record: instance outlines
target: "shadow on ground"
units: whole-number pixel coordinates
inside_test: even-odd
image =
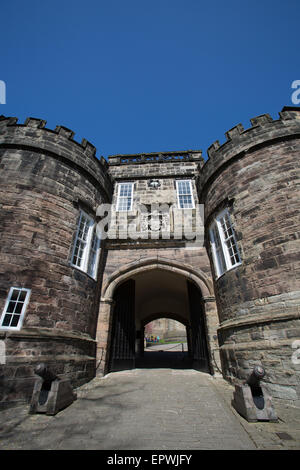
[[[145,351],[143,356],[136,359],[136,368],[159,368],[182,369],[189,369],[193,367],[193,360],[189,357],[187,352],[169,351]]]
[[[69,407],[62,410],[54,416],[48,416],[44,414],[38,414],[32,415],[28,414],[29,406],[23,406],[18,409],[19,416],[18,420],[12,410],[8,410],[2,415],[6,415],[6,422],[0,427],[0,449],[15,450],[27,449],[32,450],[46,449],[53,450],[67,449],[130,448],[134,445],[135,434],[131,441],[131,435],[123,437],[120,442],[115,434],[124,413],[138,413],[139,405],[131,396],[139,395],[144,393],[145,384],[136,385],[123,379],[118,383],[111,383],[107,380],[93,381],[89,384],[80,387],[78,399]]]

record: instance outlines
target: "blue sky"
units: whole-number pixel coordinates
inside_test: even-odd
[[[27,116],[42,118],[47,121],[47,127],[66,126],[74,131],[76,140],[86,139],[96,146],[98,156],[103,155],[194,149],[202,149],[204,157],[208,147],[216,140],[225,141],[224,132],[240,122],[247,128],[251,117],[268,112],[275,120],[283,106],[291,106],[292,82],[300,78],[299,27],[300,0],[206,1],[196,0],[117,0],[53,1],[49,2],[17,0],[13,2],[2,2],[1,11],[1,58],[0,79],[6,82],[6,104],[0,104],[0,114],[18,117],[21,124]]]

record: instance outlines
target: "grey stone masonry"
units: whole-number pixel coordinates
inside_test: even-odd
[[[193,238],[193,233],[197,232],[203,242],[203,222],[197,206],[198,201],[195,180],[204,162],[200,151],[185,151],[183,152],[167,152],[146,154],[109,156],[108,160],[109,164],[109,172],[115,182],[115,188],[113,198],[113,213],[117,216],[111,225],[110,238],[120,238],[125,243],[127,238],[124,232],[128,224],[135,223],[140,239],[148,239],[147,219],[151,214],[151,209],[161,211],[162,236],[155,234],[155,216],[152,217],[153,224],[152,239],[160,238],[164,240],[171,238],[183,239],[182,228],[184,223],[187,237]],[[185,211],[184,217],[182,210],[178,208],[178,204],[175,181],[180,179],[191,179],[192,191],[195,208]],[[117,213],[118,184],[122,182],[134,182],[132,211],[124,213]],[[149,184],[152,179],[156,182],[157,187],[153,187]]]
[[[299,310],[300,306],[299,288],[300,268],[299,245],[300,232],[299,228],[300,214],[299,202],[300,196],[300,108],[284,108],[280,114],[280,119],[274,121],[268,114],[251,119],[252,127],[245,130],[240,124],[226,133],[227,140],[222,146],[217,142],[208,149],[209,158],[203,167],[198,180],[199,200],[205,203],[206,244],[213,269],[214,265],[210,248],[208,230],[215,217],[224,207],[228,209],[235,233],[241,260],[240,265],[213,279],[220,322],[219,335],[221,356],[224,376],[231,381],[244,380],[254,365],[262,365],[266,370],[264,381],[275,397],[295,400],[300,397],[300,378],[298,361],[294,360],[295,342],[300,340]]]
[[[64,126],[48,129],[44,120],[29,118],[21,125],[16,118],[0,116],[0,315],[5,318],[10,289],[26,289],[31,295],[20,329],[0,324],[0,340],[6,351],[5,361],[0,361],[0,408],[30,401],[34,383],[34,368],[38,362],[46,362],[59,377],[70,380],[72,386],[78,386],[107,370],[111,340],[115,292],[123,282],[153,275],[154,284],[169,286],[162,295],[182,293],[182,311],[190,314],[193,301],[175,287],[193,284],[202,292],[196,306],[203,314],[202,331],[206,338],[211,369],[221,371],[225,379],[232,383],[241,384],[256,364],[265,368],[264,384],[275,398],[296,401],[300,398],[299,344],[300,340],[300,257],[299,253],[300,191],[300,108],[284,107],[276,120],[267,114],[253,118],[249,130],[239,124],[226,133],[226,141],[221,145],[217,140],[208,150],[208,160],[204,161],[201,150],[192,150],[109,156],[107,162],[103,157],[97,158],[95,147],[84,139],[80,143],[74,140],[74,132]],[[215,245],[210,229],[215,226],[225,208],[231,223],[230,229],[240,260],[217,276]],[[101,246],[95,243],[96,237],[90,235],[89,246],[80,222],[84,211],[91,235],[102,219],[97,210],[110,203],[112,219],[106,236],[102,230]],[[116,210],[121,183],[132,183],[132,204],[128,210]],[[90,255],[97,253],[93,275],[72,262],[76,248],[81,257],[79,246],[91,249],[85,257],[85,265],[89,267],[96,258]],[[229,240],[223,241],[223,255],[230,252]],[[162,312],[149,307],[149,318]],[[183,197],[192,202],[182,211]],[[185,188],[187,193],[179,195],[178,187]],[[146,286],[140,292],[141,298],[147,290]]]

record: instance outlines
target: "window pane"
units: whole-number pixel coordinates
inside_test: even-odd
[[[79,227],[73,253],[72,264],[90,275],[95,278],[96,272],[97,251],[99,246],[100,240],[96,234],[96,223],[94,219],[82,212],[81,214]]]
[[[21,314],[22,310],[24,304],[19,302],[16,304],[15,311],[14,313],[19,314]]]
[[[192,198],[191,196],[187,196],[187,195],[184,196],[180,195],[179,198],[180,208],[191,208],[193,207]]]
[[[13,316],[10,326],[12,327],[16,327],[18,324],[20,317],[20,315],[13,315]]]
[[[87,267],[88,245],[89,244],[90,232],[94,224],[94,220],[89,217],[83,212],[81,212],[78,230],[76,237],[73,255],[72,264],[76,266],[85,271],[86,271]]]
[[[212,247],[214,257],[213,257],[215,265],[215,269],[217,276],[221,276],[226,270],[226,266],[220,238],[217,226],[214,224],[210,230]]]
[[[24,302],[27,294],[27,292],[23,290],[21,291],[20,292],[18,300],[21,302]]]
[[[78,234],[78,238],[84,241],[86,241],[88,233],[89,226],[89,222],[91,222],[83,215],[82,215]]]
[[[121,198],[119,199],[118,210],[124,211],[128,211],[130,209],[131,205],[131,199],[127,198]]]
[[[190,182],[188,181],[179,181],[178,184],[178,193],[181,195],[187,194],[185,195],[191,194],[191,189]]]
[[[132,185],[124,184],[122,184],[120,188],[120,194],[119,192],[120,197],[131,197],[132,191]]]
[[[219,218],[220,224],[220,230],[222,231],[223,243],[223,251],[225,250],[227,252],[226,256],[228,267],[227,265],[227,269],[232,267],[241,262],[239,255],[238,249],[235,238],[234,231],[231,223],[229,214],[225,213],[222,217]]]
[[[100,240],[97,236],[95,231],[94,229],[92,240],[90,252],[89,262],[88,269],[88,274],[95,278],[97,273],[97,266],[96,264],[97,260],[97,256]]]
[[[80,249],[79,243],[81,242],[77,241],[75,248],[73,259],[73,264],[78,265],[76,266],[80,266],[81,260],[78,255],[79,255],[79,247]]]
[[[75,248],[73,260],[73,264],[80,267],[83,263],[83,258],[84,250],[87,244],[79,240],[77,240]]]
[[[18,288],[11,288],[7,298],[8,302],[2,314],[2,318],[0,326],[2,328],[14,328],[18,329],[21,322],[19,321],[25,312],[26,306],[26,300],[29,296],[30,290],[26,289]]]
[[[189,209],[194,207],[193,199],[190,180],[185,180],[183,181],[177,181],[177,191],[179,204],[179,208],[185,209],[185,208]]]
[[[131,210],[132,202],[133,184],[131,183],[120,183],[119,188],[119,190],[117,202],[117,211],[129,211]]]
[[[4,319],[1,326],[9,326],[11,318],[12,318],[12,315],[5,315]]]
[[[21,291],[17,289],[13,289],[12,296],[11,294],[11,299],[9,300],[17,300],[19,296],[20,292]]]
[[[9,302],[9,304],[7,308],[7,313],[13,313],[16,305],[16,302]]]

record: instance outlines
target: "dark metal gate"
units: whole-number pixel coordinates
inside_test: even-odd
[[[208,354],[206,325],[204,307],[201,292],[198,287],[191,282],[187,280],[190,313],[191,329],[191,353],[193,360],[193,366],[197,369],[205,370],[209,372],[210,370]]]
[[[111,340],[110,357],[109,371],[118,371],[126,369],[131,369],[135,367],[135,280],[128,280],[122,284],[117,288],[114,296],[115,304],[113,315],[112,334]]]

